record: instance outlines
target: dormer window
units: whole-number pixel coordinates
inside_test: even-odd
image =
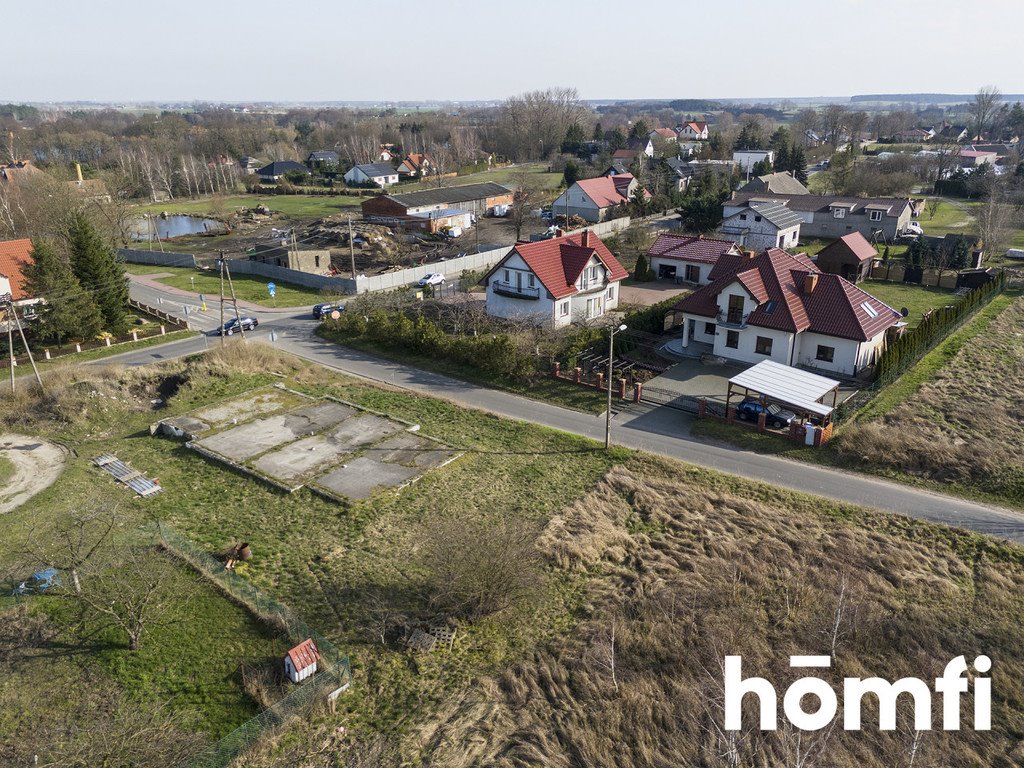
[[[762,221],[762,216],[758,215],[756,215],[755,218],[755,222],[758,222]]]
[[[595,265],[590,268],[590,281],[598,281],[598,267]]]
[[[839,219],[845,218],[846,212],[845,208],[833,208],[833,214],[834,218]]]

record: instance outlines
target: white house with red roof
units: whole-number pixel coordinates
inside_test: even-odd
[[[545,240],[517,243],[508,254],[486,274],[480,283],[486,287],[486,310],[489,315],[510,319],[530,319],[537,324],[555,328],[600,317],[618,306],[620,281],[629,275],[601,240],[587,229],[579,234],[565,235]]]
[[[704,285],[710,282],[710,273],[721,257],[728,254],[737,255],[741,252],[735,241],[680,234],[664,233],[659,235],[646,254],[651,269],[658,279]]]
[[[560,195],[552,205],[552,210],[555,215],[576,215],[589,222],[597,223],[606,219],[616,206],[629,202],[633,197],[639,183],[632,174],[623,173],[582,180],[575,183]],[[650,193],[643,189],[642,194],[649,199]]]
[[[285,673],[291,681],[297,683],[309,677],[317,671],[318,662],[320,658],[320,654],[313,640],[308,639],[289,650],[284,659],[284,665]]]
[[[709,137],[709,131],[707,122],[701,121],[691,121],[683,124],[679,132],[679,137],[684,140],[707,140]]]
[[[0,295],[10,293],[15,306],[20,309],[24,308],[26,315],[32,316],[38,308],[34,305],[41,303],[41,298],[29,295],[25,288],[25,277],[24,270],[32,264],[32,241],[27,238],[18,240],[0,241]]]
[[[759,254],[752,252],[721,257],[710,275],[711,282],[683,299],[673,308],[683,319],[682,347],[707,345],[715,355],[754,364],[766,360],[853,377],[875,362],[885,346],[886,332],[901,320],[900,313],[838,275],[822,273],[805,255],[794,255],[772,247]]]

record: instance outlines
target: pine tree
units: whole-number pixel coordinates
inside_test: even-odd
[[[97,231],[85,215],[79,212],[72,217],[68,230],[71,266],[82,288],[91,293],[102,317],[104,328],[114,334],[124,333],[128,327],[128,308],[129,292],[128,281],[124,268],[113,249],[104,244]]]
[[[633,275],[634,280],[638,282],[643,282],[649,280],[649,274],[650,269],[645,255],[642,253],[638,256]]]
[[[60,346],[68,338],[88,339],[97,335],[103,327],[103,319],[91,295],[83,289],[68,260],[46,241],[35,241],[31,255],[31,264],[25,267],[26,291],[31,295],[45,300],[37,325],[39,332],[43,338],[55,340]]]
[[[790,170],[792,170],[795,178],[805,185],[807,184],[809,179],[806,171],[807,161],[804,148],[797,143],[790,148],[789,159]]]

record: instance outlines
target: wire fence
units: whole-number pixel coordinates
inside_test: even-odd
[[[296,616],[288,607],[257,589],[245,579],[224,567],[223,563],[164,523],[157,523],[157,536],[164,548],[188,563],[213,582],[231,598],[243,605],[260,619],[286,635],[297,644],[306,639],[312,639],[320,654],[316,673],[295,687],[294,691],[243,724],[185,763],[179,768],[223,768],[261,736],[281,726],[319,702],[325,701],[330,693],[348,685],[351,680],[350,659],[319,633]]]

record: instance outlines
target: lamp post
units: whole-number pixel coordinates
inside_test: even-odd
[[[609,449],[611,444],[610,433],[610,428],[612,397],[613,346],[614,342],[614,335],[627,329],[626,324],[622,324],[617,327],[610,327],[609,344],[609,352],[607,374],[607,403],[606,418],[605,441],[605,450]]]

